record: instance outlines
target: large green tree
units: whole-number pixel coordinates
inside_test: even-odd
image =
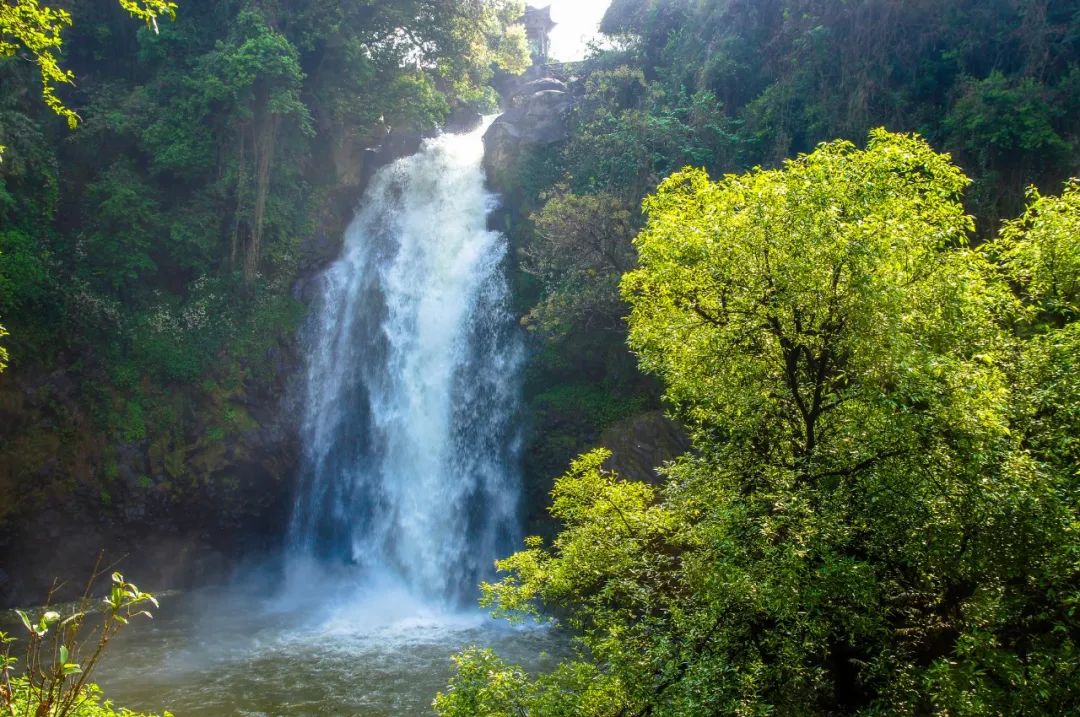
[[[578,657],[534,680],[482,650],[459,655],[459,675],[436,704],[443,714],[622,715],[783,714],[1009,714],[1055,712],[1076,706],[1077,534],[1073,383],[1063,377],[1075,359],[1068,326],[1038,349],[1013,333],[1030,315],[987,252],[968,248],[972,222],[959,202],[967,177],[921,139],[878,130],[863,151],[846,141],[827,144],[777,170],[758,170],[713,182],[699,169],[676,173],[645,202],[648,224],[635,241],[641,266],[622,281],[630,305],[630,340],[644,368],[663,377],[672,411],[692,432],[695,452],[670,466],[662,488],[624,481],[603,469],[603,453],[585,455],[555,484],[553,512],[564,528],[549,547],[537,541],[499,565],[508,577],[484,588],[486,603],[510,615],[555,610],[577,635]],[[1007,232],[1007,257],[1028,256],[1031,244],[1059,247],[1075,219],[1071,190],[1061,202],[1045,200]],[[1060,296],[1037,288],[1045,271],[1012,271],[1030,297]]]
[[[513,243],[527,253],[543,252],[551,244],[529,217],[545,217],[545,204],[560,212],[565,188],[579,196],[617,197],[633,208],[666,177],[684,166],[703,167],[714,177],[759,166],[772,167],[831,138],[861,138],[874,126],[918,133],[948,152],[974,182],[965,193],[965,208],[978,218],[979,239],[990,240],[1003,217],[1021,212],[1025,186],[1034,183],[1047,191],[1078,171],[1080,119],[1080,3],[1076,0],[996,0],[945,3],[935,0],[619,0],[611,3],[601,28],[616,40],[575,68],[579,98],[570,117],[568,139],[559,147],[537,149],[506,177],[493,176],[519,214],[510,225]],[[564,322],[559,332],[536,332],[525,393],[532,430],[528,450],[531,456],[550,455],[554,459],[528,461],[526,482],[545,492],[556,469],[597,439],[583,412],[548,410],[546,395],[589,381],[615,399],[655,405],[659,391],[631,367],[623,331],[594,331],[590,322]],[[564,305],[571,317],[583,305],[566,302],[569,282],[539,282],[521,276],[519,300],[532,306],[534,319]],[[617,272],[600,266],[585,295],[596,297],[620,280]],[[571,256],[586,255],[588,236],[569,230],[562,238]]]

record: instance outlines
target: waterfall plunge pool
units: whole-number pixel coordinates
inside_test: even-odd
[[[496,199],[484,188],[482,135],[492,118],[471,133],[430,138],[418,153],[378,170],[346,234],[341,256],[318,277],[319,296],[301,340],[307,352],[306,391],[301,430],[303,454],[296,508],[288,533],[284,580],[250,577],[228,587],[162,596],[153,621],[138,620],[111,645],[93,677],[116,704],[147,712],[171,711],[176,717],[404,717],[433,714],[432,701],[452,674],[451,655],[470,646],[492,647],[503,658],[533,672],[551,667],[568,652],[565,635],[537,626],[512,627],[475,609],[448,607],[475,604],[476,584],[492,577],[491,562],[520,546],[518,530],[520,439],[516,422],[523,356],[504,271],[507,239],[485,225]],[[0,614],[0,625],[18,624],[13,615]]]
[[[153,712],[170,711],[177,717],[408,717],[435,714],[430,704],[452,673],[451,655],[469,646],[491,647],[506,660],[523,665],[530,672],[549,668],[567,651],[567,640],[558,630],[532,625],[516,627],[495,620],[479,610],[453,610],[425,603],[394,583],[364,580],[362,585],[345,580],[312,580],[304,590],[293,589],[265,598],[258,584],[164,596],[153,620],[135,621],[108,651],[94,678],[117,705]]]
[[[442,607],[475,604],[476,584],[491,577],[491,562],[518,546],[520,440],[516,423],[523,351],[505,276],[506,237],[487,228],[487,216],[497,199],[484,188],[482,137],[490,118],[471,133],[430,138],[417,153],[378,170],[345,236],[341,256],[317,278],[318,297],[300,341],[307,351],[306,391],[301,430],[303,457],[283,589],[270,591],[249,586],[166,598],[155,621],[132,628],[111,652],[97,677],[110,698],[133,709],[171,711],[178,717],[284,716],[381,717],[433,714],[431,702],[452,672],[450,655],[474,644],[493,648],[506,659],[533,671],[551,665],[567,644],[554,632],[534,627],[512,628],[477,611]]]

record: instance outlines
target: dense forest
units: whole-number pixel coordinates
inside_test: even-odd
[[[542,146],[524,156],[500,186],[518,214],[511,231],[522,250],[521,309],[541,348],[531,366],[528,387],[536,429],[526,466],[532,484],[542,485],[603,436],[607,427],[656,403],[661,389],[640,374],[625,345],[627,308],[618,294],[619,277],[636,264],[631,239],[642,226],[641,202],[666,176],[686,166],[703,167],[714,177],[759,166],[771,167],[837,137],[863,143],[873,127],[920,134],[938,151],[947,151],[973,181],[963,194],[964,207],[977,219],[973,242],[995,236],[1001,221],[1021,213],[1029,184],[1058,194],[1063,180],[1080,172],[1078,101],[1079,5],[1071,2],[765,2],[643,2],[615,0],[601,26],[618,48],[600,52],[580,67],[570,138],[559,147]]]
[[[1071,0],[613,0],[587,60],[530,67],[520,3],[504,0],[229,1],[164,3],[68,2],[56,71],[30,61],[12,14],[0,17],[0,367],[0,603],[28,600],[62,568],[86,572],[101,547],[134,554],[134,569],[177,554],[161,584],[204,581],[241,556],[279,548],[295,491],[297,338],[312,303],[312,277],[339,253],[342,233],[374,172],[443,128],[462,129],[514,102],[518,74],[563,88],[570,99],[559,135],[517,145],[486,170],[503,203],[491,223],[508,237],[513,310],[526,338],[522,413],[525,547],[497,564],[501,577],[481,586],[481,605],[510,621],[555,622],[570,634],[570,654],[548,670],[531,672],[481,645],[455,655],[455,674],[433,705],[440,715],[553,715],[1069,714],[1080,710],[1080,188],[1080,5]],[[141,608],[151,598],[119,577],[115,609]],[[620,451],[636,441],[656,448],[653,465],[628,462]],[[38,4],[7,0],[3,13]]]

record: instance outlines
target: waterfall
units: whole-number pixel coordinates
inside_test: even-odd
[[[306,396],[302,426],[302,459],[297,501],[290,531],[293,554],[325,563],[351,565],[361,579],[392,579],[423,599],[453,604],[473,597],[477,583],[515,540],[519,493],[518,442],[515,426],[522,350],[512,317],[503,263],[507,250],[505,237],[485,226],[495,198],[485,190],[481,166],[485,125],[473,133],[430,138],[417,154],[382,168],[375,176],[346,235],[341,257],[318,277],[319,299],[303,335],[307,357]]]

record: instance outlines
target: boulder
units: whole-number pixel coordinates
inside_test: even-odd
[[[573,98],[562,81],[552,78],[542,78],[522,85],[512,95],[509,109],[494,122],[484,135],[485,151],[484,165],[489,183],[496,191],[505,192],[512,184],[519,161],[527,151],[563,141],[569,136],[568,119],[573,106]]]
[[[525,83],[514,90],[511,97],[511,106],[519,106],[522,101],[540,92],[549,91],[554,91],[567,92],[568,88],[565,82],[556,78],[546,77]]]

